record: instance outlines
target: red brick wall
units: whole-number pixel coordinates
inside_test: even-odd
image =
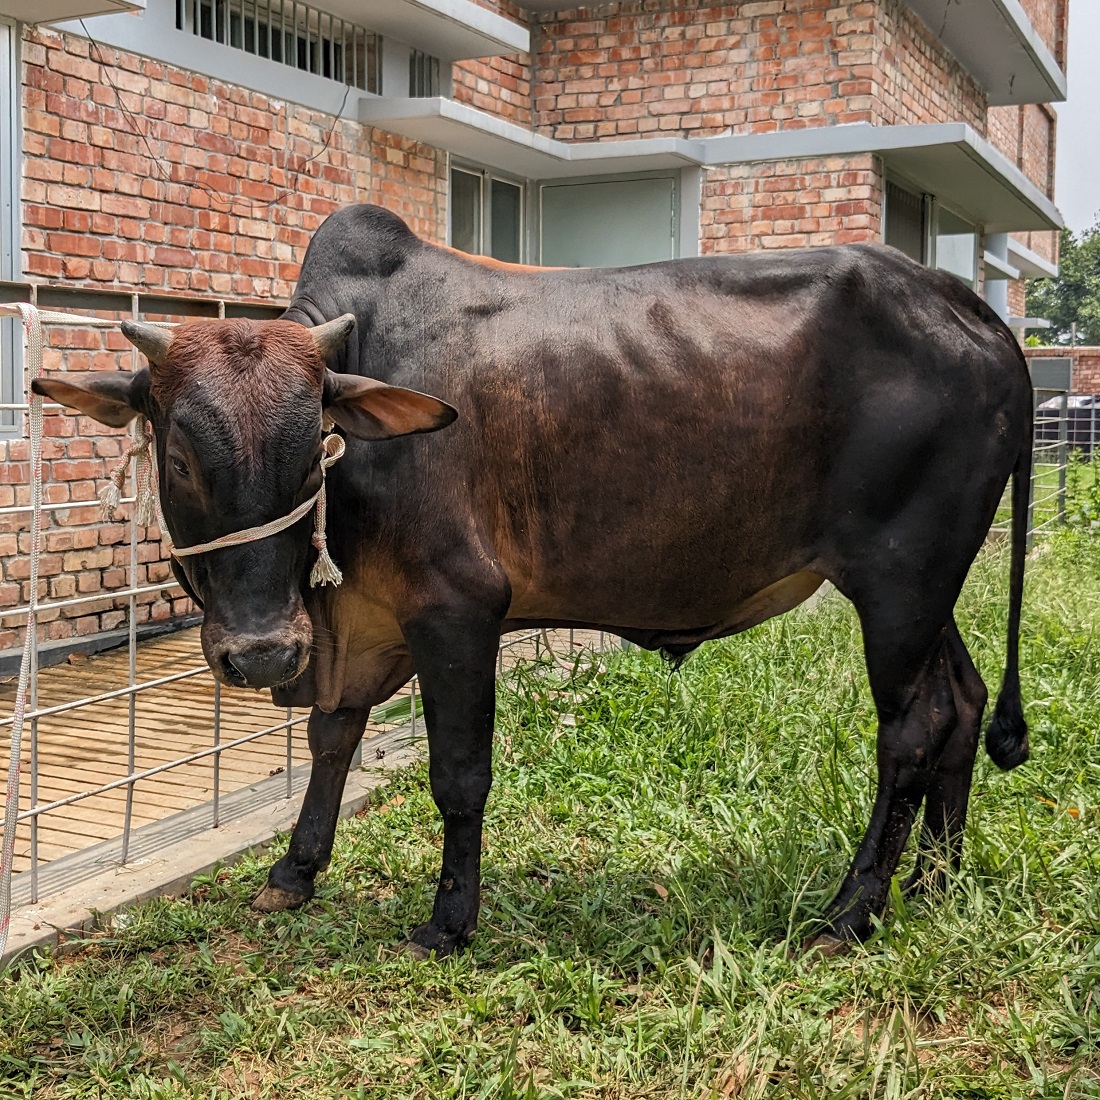
[[[912,10],[905,0],[879,0],[876,17],[876,53],[874,71],[876,121],[883,124],[919,124],[952,121],[965,121],[981,134],[985,134],[987,109],[985,95],[973,79],[940,44],[934,33]]]
[[[601,137],[627,137],[675,131],[701,136],[727,130],[760,132],[871,118],[870,45],[874,20],[870,4],[835,5],[832,0],[787,0],[727,7],[704,0],[628,0],[590,12],[585,8],[569,18],[543,20],[537,38],[535,121],[551,136],[567,140]],[[850,16],[837,22],[829,17],[831,12]]]
[[[1054,185],[1057,116],[1049,105],[1021,105],[990,107],[988,136],[991,143],[1019,168],[1047,195],[1055,198]],[[1057,234],[1049,231],[1012,234],[1024,245],[1046,259],[1055,262],[1057,258]]]
[[[1019,108],[1021,118],[1020,135],[1019,165],[1026,175],[1048,195],[1054,193],[1054,138],[1056,119],[1050,107],[1043,105],[1026,104]]]
[[[445,159],[435,150],[343,119],[332,128],[332,118],[142,57],[106,50],[111,80],[120,91],[131,119],[122,110],[86,39],[26,28],[23,41],[24,143],[23,143],[24,274],[30,279],[115,288],[155,289],[233,299],[286,300],[298,275],[298,265],[312,232],[333,209],[357,201],[376,201],[402,215],[420,235],[440,241],[446,232]],[[74,507],[49,513],[42,563],[41,597],[55,599],[124,586],[124,567],[129,563],[128,524],[100,524],[95,494],[121,453],[124,437],[81,417],[47,415],[45,457],[47,502],[74,502]],[[50,333],[54,348],[65,347],[64,370],[129,368],[129,346],[117,331],[57,329]],[[0,517],[0,608],[27,601],[27,517]],[[80,636],[121,626],[123,614],[107,602],[54,613],[43,632],[49,638]],[[0,507],[26,499],[28,442],[0,441]],[[158,541],[144,543],[137,583],[156,583],[169,575]],[[188,602],[168,602],[152,595],[139,601],[138,622],[181,614]],[[0,652],[18,643],[15,632],[0,622]],[[60,351],[47,352],[46,369],[61,369]]]
[[[1076,393],[1100,394],[1100,347],[1091,347],[1073,349],[1073,388]]]
[[[977,87],[900,0],[885,0],[839,3],[835,0],[772,0],[768,2],[723,7],[708,0],[626,0],[595,10],[581,9],[565,18],[547,17],[540,23],[535,50],[535,124],[550,135],[568,141],[595,137],[622,138],[672,132],[700,135],[734,132],[765,132],[851,122],[933,122],[963,119],[984,133],[985,101]]]
[[[459,61],[452,67],[453,95],[454,99],[526,127],[532,126],[532,94],[530,57],[526,53],[512,56]],[[481,6],[491,10],[524,26],[529,26],[529,17],[525,10],[507,0],[474,0]]]
[[[1014,163],[1018,163],[1020,152],[1020,108],[1016,106],[991,106],[988,113],[987,136],[990,142]]]
[[[881,220],[881,178],[870,155],[850,158],[839,157],[749,165],[730,166],[709,170],[703,185],[701,200],[701,253],[737,252],[753,249],[871,241],[879,239]]]
[[[1065,67],[1065,44],[1066,24],[1068,5],[1067,0],[1021,0],[1021,5],[1037,32],[1060,66]],[[1079,4],[1085,5],[1090,0],[1074,0]]]
[[[1071,387],[1073,392],[1085,394],[1100,394],[1100,347],[1038,347],[1024,349],[1027,359],[1049,357],[1070,357],[1073,361]]]
[[[1026,317],[1026,284],[1024,280],[1014,280],[1008,282],[1008,300],[1009,316],[1014,317]]]
[[[458,62],[453,67],[453,99],[527,127],[532,126],[532,96],[531,73],[528,54]]]
[[[445,187],[436,150],[376,130],[365,132],[356,122],[323,115],[134,55],[105,50],[111,77],[133,119],[125,116],[88,40],[30,29],[24,35],[24,242],[26,275],[46,279],[117,284],[256,298],[287,298],[309,237],[327,214],[350,201],[376,201],[398,212],[420,233],[438,239],[445,224]]]

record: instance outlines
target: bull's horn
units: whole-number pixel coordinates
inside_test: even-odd
[[[150,324],[132,321],[123,321],[121,327],[123,333],[153,365],[164,365],[172,338],[171,330]]]
[[[344,344],[356,323],[356,317],[349,312],[337,318],[310,329],[311,335],[322,358],[327,359],[336,353]]]

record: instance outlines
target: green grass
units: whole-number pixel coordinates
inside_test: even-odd
[[[677,674],[636,650],[566,674],[549,666],[523,671],[501,686],[496,771],[485,848],[485,906],[480,934],[461,957],[421,964],[393,947],[429,910],[441,842],[424,766],[397,775],[380,804],[341,826],[333,864],[314,903],[301,912],[260,917],[247,908],[270,859],[253,859],[195,884],[189,897],[150,902],[67,958],[37,957],[0,982],[0,1095],[23,1097],[262,1097],[439,1098],[850,1097],[1100,1098],[1100,542],[1066,532],[1043,546],[1030,566],[1023,668],[1034,755],[1030,764],[1006,776],[979,758],[963,873],[945,897],[902,903],[870,943],[841,958],[805,958],[796,950],[838,882],[867,821],[874,761],[873,722],[853,613],[839,596],[702,651]],[[979,559],[960,607],[961,628],[994,690],[1002,669],[1007,559],[1001,549]]]

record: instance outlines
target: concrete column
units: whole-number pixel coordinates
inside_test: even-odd
[[[989,305],[1007,322],[1009,316],[1008,291],[1008,281],[997,273],[998,277],[992,280],[987,271],[985,281],[985,298]],[[1007,264],[1008,258],[1008,233],[988,234],[985,239],[985,250]]]

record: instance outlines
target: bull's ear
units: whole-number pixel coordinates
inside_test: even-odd
[[[367,440],[383,440],[411,434],[436,431],[453,423],[458,414],[454,408],[439,399],[405,388],[390,386],[375,379],[327,371],[324,386],[324,412],[349,434]]]
[[[137,415],[145,412],[150,388],[150,374],[147,367],[135,373],[120,371],[90,372],[86,374],[56,374],[44,375],[34,380],[31,387],[33,392],[87,415],[101,423],[113,427],[123,427]]]

